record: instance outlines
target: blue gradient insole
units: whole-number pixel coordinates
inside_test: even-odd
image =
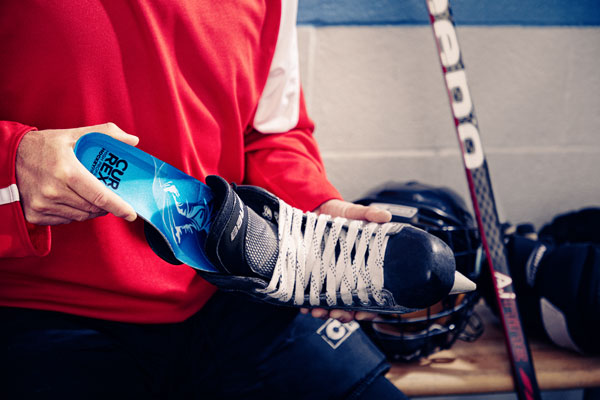
[[[74,150],[77,158],[88,170],[109,188],[131,205],[140,217],[147,221],[158,230],[167,242],[178,260],[194,268],[206,271],[216,271],[215,267],[208,261],[203,250],[207,233],[209,229],[213,195],[209,187],[189,175],[141,150],[112,138],[104,134],[94,132],[82,136],[77,142]]]

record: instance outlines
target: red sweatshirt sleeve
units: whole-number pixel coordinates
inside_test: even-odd
[[[16,183],[15,165],[17,148],[23,136],[34,128],[14,122],[0,121],[0,245],[0,257],[11,257],[42,256],[48,254],[50,247],[50,228],[46,226],[37,226],[26,222],[22,210]]]
[[[313,210],[329,199],[342,199],[340,194],[327,178],[316,140],[313,136],[314,124],[307,114],[303,95],[301,95],[299,119],[296,127],[287,132],[272,134],[264,134],[253,129],[246,135],[245,140],[246,175],[245,182],[265,188],[291,205],[304,210]]]

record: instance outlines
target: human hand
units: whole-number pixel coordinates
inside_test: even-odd
[[[113,123],[70,129],[31,131],[24,135],[17,149],[16,162],[16,177],[22,208],[27,222],[38,225],[52,225],[65,224],[74,221],[83,221],[110,213],[131,222],[138,216],[131,206],[104,185],[85,168],[76,157],[73,150],[76,142],[83,135],[90,132],[101,132],[130,145],[137,145],[139,138],[124,132]]]
[[[373,206],[368,206],[360,205],[336,199],[332,199],[324,203],[314,211],[318,214],[327,214],[333,217],[340,217],[379,223],[390,222],[392,217],[390,212]],[[306,315],[310,312],[313,317],[325,319],[329,317],[334,318],[343,322],[349,322],[354,319],[359,320],[373,320],[378,314],[361,311],[349,311],[338,309],[328,310],[320,308],[316,308],[312,309],[302,308],[301,312]]]

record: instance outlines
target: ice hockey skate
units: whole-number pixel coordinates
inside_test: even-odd
[[[456,271],[453,252],[443,241],[411,225],[396,223],[378,224],[320,215],[295,209],[264,189],[254,186],[234,186],[217,176],[208,176],[205,185],[171,166],[137,149],[100,134],[92,134],[81,137],[75,152],[85,166],[128,202],[151,226],[147,233],[150,245],[159,256],[172,263],[184,263],[196,269],[201,276],[221,289],[246,293],[260,300],[279,305],[368,311],[380,313],[405,313],[430,306],[449,294],[474,290],[476,285]],[[98,157],[104,157],[116,166],[119,160],[126,160],[130,173],[115,173],[120,185],[110,185],[110,179],[104,174]]]

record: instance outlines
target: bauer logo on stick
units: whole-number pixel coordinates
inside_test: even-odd
[[[462,61],[455,28],[450,18],[450,12],[447,0],[428,0],[429,6],[434,16],[433,28],[439,50],[441,63],[443,67],[444,77],[446,81],[452,109],[460,140],[464,150],[464,161],[467,168],[472,169],[480,167],[483,163],[484,159],[480,137]]]

